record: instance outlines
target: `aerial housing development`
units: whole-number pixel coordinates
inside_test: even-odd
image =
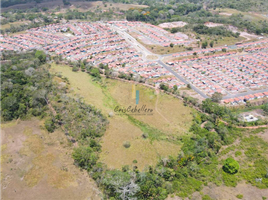
[[[99,0],[1,0],[0,19],[1,122],[0,133],[1,156],[0,169],[0,199],[7,200],[236,200],[268,200],[268,0],[174,0]]]
[[[267,98],[268,64],[267,56],[268,54],[268,39],[262,39],[254,42],[250,42],[236,45],[230,49],[226,46],[189,51],[164,55],[155,55],[157,59],[151,59],[147,56],[153,54],[150,52],[137,41],[141,40],[145,43],[154,44],[166,47],[171,44],[176,45],[189,45],[195,41],[182,34],[180,37],[175,34],[170,33],[158,26],[148,24],[141,22],[115,21],[110,21],[106,22],[83,22],[59,24],[53,24],[28,30],[27,33],[7,37],[2,35],[0,38],[1,44],[1,50],[5,50],[24,51],[34,49],[42,49],[52,55],[57,55],[72,61],[86,60],[94,65],[104,64],[118,73],[135,74],[145,78],[148,83],[152,83],[158,86],[160,82],[166,84],[171,88],[175,85],[179,88],[191,84],[201,96],[203,98],[208,98],[216,92],[223,94],[223,98],[222,103],[230,105],[242,104],[248,101],[261,98]],[[243,53],[238,54],[235,50],[244,49]],[[194,54],[199,57],[186,58]],[[165,56],[169,58],[164,61]],[[213,55],[205,55],[211,53]]]

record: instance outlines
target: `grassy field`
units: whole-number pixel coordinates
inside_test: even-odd
[[[10,122],[1,127],[1,148],[2,152],[1,159],[1,195],[3,199],[24,199],[33,200],[38,199],[42,200],[49,199],[101,199],[99,195],[100,193],[97,187],[87,174],[81,171],[73,164],[72,153],[72,148],[69,144],[64,133],[58,130],[49,134],[41,128],[43,126],[43,122],[37,119],[31,119],[33,120],[23,121],[18,120],[16,121]]]
[[[16,26],[22,25],[28,23],[30,23],[30,21],[18,21],[16,22],[8,23],[0,26],[0,29],[3,30],[11,27],[11,25]]]
[[[170,47],[165,47],[158,45],[146,44],[139,39],[136,40],[150,51],[153,53],[163,55],[161,54],[166,54],[178,52],[182,52],[185,51],[185,48],[181,46],[176,45],[172,47],[168,46]]]
[[[192,118],[189,112],[193,112],[190,108],[184,107],[181,101],[167,95],[162,94],[156,95],[154,91],[146,87],[136,86],[136,89],[140,90],[140,106],[145,104],[149,108],[154,108],[153,116],[137,116],[115,115],[109,118],[110,124],[103,138],[102,145],[102,151],[100,160],[107,164],[111,168],[120,168],[124,165],[133,165],[133,161],[137,160],[136,166],[142,169],[148,165],[155,165],[159,158],[171,155],[177,155],[181,146],[176,138],[188,131]],[[103,80],[104,87],[92,81],[92,78],[87,74],[83,72],[72,72],[71,68],[67,66],[52,65],[51,72],[60,72],[63,76],[68,78],[70,82],[70,88],[77,94],[85,98],[86,102],[94,105],[101,110],[106,115],[114,111],[115,105],[125,106],[135,106],[135,101],[131,97],[131,84],[109,79]],[[131,143],[130,148],[126,148],[122,145],[127,141]],[[150,137],[145,140],[142,136],[143,133],[147,133]]]

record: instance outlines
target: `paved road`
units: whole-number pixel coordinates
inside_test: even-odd
[[[141,52],[144,58],[144,59],[149,60],[151,60],[147,58],[147,56],[151,56],[149,55],[156,57],[158,60],[159,56],[158,54],[155,54],[151,52],[142,45],[133,37],[129,34],[124,31],[123,31],[118,28],[114,26],[111,26],[112,29],[116,31],[129,43],[139,52]]]
[[[259,93],[268,92],[268,88],[265,89],[253,91],[253,90],[247,92],[235,94],[231,94],[223,97],[223,99],[226,99],[235,98],[248,95],[253,94]]]
[[[175,72],[168,66],[165,64],[160,60],[158,60],[158,63],[161,65],[169,71],[176,77],[184,83],[186,84],[190,84],[191,88],[199,94],[204,98],[209,98],[206,94],[201,91],[189,82],[186,80],[181,76]]]
[[[114,26],[111,26],[111,29],[112,28],[120,34],[127,41],[137,49],[137,51],[141,52],[145,60],[151,60],[146,57],[149,55],[155,56],[158,58],[153,60],[157,61],[161,66],[162,66],[169,71],[176,77],[181,81],[186,84],[190,84],[191,88],[196,92],[202,96],[204,98],[209,98],[207,95],[192,84],[186,80],[182,76],[175,72],[167,65],[163,62],[162,61],[162,60],[164,57],[173,55],[173,53],[171,54],[167,54],[161,55],[155,54],[151,52],[142,45],[133,37],[124,31]],[[235,98],[252,94],[260,93],[264,92],[268,92],[268,87],[267,89],[257,90],[255,91],[251,90],[247,90],[247,92],[235,94],[229,94],[223,97],[223,99],[226,99]],[[240,55],[236,55],[234,57],[238,56]]]

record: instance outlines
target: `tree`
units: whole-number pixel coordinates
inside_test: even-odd
[[[39,59],[41,63],[45,63],[46,61],[46,55],[43,51],[37,50],[35,54],[35,57]]]
[[[210,43],[210,47],[213,47],[214,45],[214,41],[211,41]]]
[[[42,99],[45,100],[45,101],[48,105],[49,102],[48,97],[48,91],[44,89],[40,89],[40,90],[35,91],[33,95],[33,99],[36,100]]]
[[[128,200],[132,198],[140,189],[138,185],[132,180],[128,184],[122,187],[119,187],[119,189],[117,189],[117,193],[121,194],[120,195],[119,197],[123,200]]]
[[[174,46],[174,44],[172,43],[170,43],[170,47],[173,48]]]
[[[214,128],[214,124],[211,122],[209,121],[205,124],[204,128],[210,131],[211,130]]]
[[[162,83],[160,85],[160,89],[166,91],[168,90],[168,86],[166,84]]]
[[[263,110],[266,115],[268,115],[268,103],[265,103],[262,107]]]
[[[176,33],[180,30],[177,28],[172,28],[170,32],[172,33]]]
[[[91,147],[82,146],[78,146],[80,147],[74,149],[73,155],[72,155],[75,162],[80,167],[87,170],[91,169],[96,163],[98,159],[98,158],[97,154],[93,151]]]
[[[202,43],[202,48],[205,49],[206,49],[206,48],[208,45],[207,41],[206,41]]]
[[[222,96],[224,95],[220,94],[222,93],[216,92],[212,95],[211,99],[212,101],[218,103],[222,100]]]
[[[100,75],[99,69],[95,68],[92,68],[91,71],[91,75],[97,78],[101,78]]]
[[[178,87],[179,86],[175,85],[174,84],[173,89],[174,92],[177,91]]]
[[[191,85],[189,84],[187,84],[187,88],[190,89],[191,89]]]
[[[227,158],[224,163],[223,168],[223,169],[226,173],[233,174],[237,173],[239,169],[239,165],[237,161],[232,158]]]
[[[54,131],[56,127],[54,121],[50,118],[46,120],[45,123],[45,127],[48,131],[49,132],[51,133],[54,132]]]

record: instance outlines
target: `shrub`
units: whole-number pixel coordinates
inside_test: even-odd
[[[129,141],[125,141],[123,144],[123,145],[125,148],[129,148],[131,145]]]
[[[81,146],[79,147],[74,149],[73,156],[72,154],[74,161],[75,159],[75,163],[79,165],[78,166],[84,169],[91,169],[96,163],[98,159],[98,158],[97,154],[93,151],[91,147]]]
[[[223,169],[226,173],[233,174],[237,173],[239,169],[239,165],[237,161],[236,161],[232,158],[227,158],[225,161],[224,166],[223,164]]]
[[[239,199],[242,199],[243,197],[243,195],[242,194],[238,194],[236,197]]]
[[[53,132],[54,131],[56,127],[52,119],[47,119],[45,122],[45,127],[48,131],[49,132]]]
[[[143,132],[142,137],[146,139],[147,138],[149,137],[148,133],[144,133]]]
[[[235,187],[237,184],[238,180],[236,176],[234,175],[223,172],[222,173],[222,177],[225,185],[231,187]]]
[[[208,195],[204,195],[203,197],[202,195],[202,200],[212,200],[212,198]]]
[[[235,154],[236,158],[237,157],[242,155],[242,152],[240,151],[236,151]]]
[[[72,69],[72,71],[76,72],[80,69],[78,67],[74,66]]]

